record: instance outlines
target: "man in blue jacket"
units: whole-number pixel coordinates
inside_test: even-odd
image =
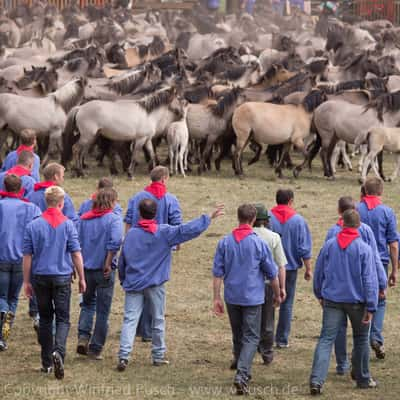
[[[122,242],[123,228],[121,216],[113,213],[117,200],[117,193],[113,188],[98,190],[91,210],[82,214],[78,232],[81,245],[87,289],[82,298],[78,329],[78,340],[77,353],[99,360],[106,340],[108,328],[108,320],[112,302],[114,286],[114,279],[116,264],[115,258]],[[96,313],[96,321],[93,333],[93,321]]]
[[[311,235],[307,224],[304,218],[293,209],[294,197],[293,191],[289,189],[279,189],[276,194],[276,200],[277,206],[271,209],[271,229],[280,235],[285,253],[288,262],[286,266],[286,300],[281,304],[280,309],[275,341],[278,348],[285,348],[289,347],[289,338],[291,327],[292,314],[295,295],[298,269],[302,267],[304,263],[306,269],[303,277],[308,281],[312,279],[311,263],[312,249],[312,244]]]
[[[359,214],[354,210],[346,210],[343,215],[343,229],[333,238],[327,241],[321,250],[316,263],[314,279],[314,294],[323,307],[323,318],[320,336],[314,355],[313,365],[310,380],[310,391],[312,395],[320,394],[328,372],[332,347],[345,318],[349,318],[353,329],[354,347],[352,359],[352,371],[358,387],[365,389],[376,387],[376,382],[371,378],[369,370],[369,329],[373,314],[377,310],[378,296],[378,283],[374,255],[371,248],[362,239],[358,230],[360,223]]]
[[[13,174],[18,176],[21,178],[23,195],[24,197],[28,198],[34,189],[35,181],[31,176],[32,167],[33,167],[34,158],[32,153],[28,151],[22,151],[18,156],[17,164],[5,172],[0,172],[0,189],[4,191],[4,180],[7,175]]]
[[[128,360],[133,347],[137,326],[143,307],[144,299],[148,301],[153,316],[152,331],[152,357],[154,366],[161,366],[169,363],[165,358],[166,347],[165,342],[165,284],[170,278],[172,251],[173,247],[198,236],[207,229],[213,219],[223,214],[223,206],[219,206],[210,216],[204,215],[185,224],[174,226],[163,224],[158,224],[156,220],[157,210],[157,203],[151,199],[144,199],[139,204],[140,221],[127,232],[121,252],[119,263],[119,277],[125,293],[125,304],[124,319],[121,333],[118,370],[123,372],[128,364]]]
[[[371,229],[368,225],[361,223],[358,229],[361,238],[365,243],[371,247],[374,257],[378,280],[379,288],[379,298],[385,298],[387,285],[387,278],[386,273],[381,261],[374,235]],[[335,342],[335,352],[337,364],[336,370],[338,375],[343,375],[349,370],[349,363],[347,357],[346,343],[347,341],[346,335],[347,327],[347,319],[344,319],[342,328],[340,329]],[[346,196],[339,198],[338,207],[339,219],[336,224],[329,229],[325,241],[335,237],[343,228],[343,220],[342,216],[345,211],[350,210],[355,210],[356,206],[354,201],[351,197]]]
[[[178,199],[173,195],[167,191],[167,185],[169,178],[169,169],[163,166],[157,166],[150,173],[151,184],[147,186],[144,190],[136,194],[129,200],[126,215],[124,221],[126,224],[126,233],[131,227],[136,225],[140,219],[139,208],[140,202],[144,199],[150,199],[156,202],[157,206],[157,213],[155,219],[158,224],[179,225],[183,222],[181,208]],[[151,341],[151,334],[152,318],[150,308],[145,299],[143,310],[138,329],[138,334],[144,342]]]
[[[2,238],[0,242],[0,351],[6,350],[11,327],[14,320],[17,308],[19,295],[23,282],[22,261],[23,253],[22,255],[23,239],[26,226],[35,218],[41,215],[40,209],[23,199],[20,193],[22,186],[21,178],[12,174],[6,176],[4,180],[5,191],[0,192],[2,199],[0,202],[0,237]]]
[[[30,129],[23,129],[20,134],[20,145],[15,151],[11,151],[6,157],[4,161],[2,166],[1,171],[4,172],[8,170],[17,165],[19,156],[22,151],[27,151],[33,154],[34,158],[34,161],[31,173],[32,178],[37,182],[41,181],[40,180],[40,175],[39,171],[40,167],[40,159],[38,155],[34,153],[34,149],[36,144],[36,134],[34,130]]]
[[[81,252],[77,232],[74,225],[62,212],[64,205],[65,192],[59,186],[53,186],[45,190],[45,197],[48,208],[42,213],[41,217],[34,219],[27,227],[25,231],[23,250],[23,262],[24,284],[25,293],[28,298],[32,297],[34,289],[37,300],[40,318],[39,335],[41,350],[42,372],[49,374],[54,366],[54,374],[57,379],[64,379],[64,362],[66,350],[66,343],[70,326],[71,281],[74,267],[79,278],[79,293],[84,293],[86,289]],[[54,316],[56,321],[56,331],[53,337],[53,322]]]
[[[238,394],[249,394],[248,384],[251,377],[251,367],[260,340],[262,309],[265,299],[265,277],[269,280],[274,296],[275,305],[280,305],[280,289],[278,277],[278,268],[267,245],[253,230],[253,226],[256,219],[256,208],[248,203],[238,207],[238,215],[239,227],[235,229],[218,243],[214,260],[213,273],[214,311],[216,315],[223,315],[224,307],[220,294],[222,283],[224,283],[224,299],[227,307],[232,333],[234,358],[237,362],[237,370],[234,380],[234,384]]]
[[[383,183],[381,179],[374,177],[367,179],[364,185],[366,194],[362,199],[358,206],[358,212],[360,213],[361,221],[369,226],[373,231],[380,255],[381,261],[388,276],[388,265],[390,260],[392,265],[392,272],[388,278],[389,286],[392,287],[396,285],[399,253],[398,246],[397,223],[396,216],[392,209],[382,203],[381,197],[383,193]],[[371,327],[370,343],[378,359],[385,359],[384,336],[382,335],[386,305],[386,299],[383,297],[379,299],[377,312],[374,315]]]

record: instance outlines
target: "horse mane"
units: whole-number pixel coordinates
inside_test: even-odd
[[[361,53],[357,55],[346,65],[344,67],[345,70],[349,70],[350,69],[359,63],[366,55],[365,53]]]
[[[385,92],[387,92],[387,85],[388,79],[387,77],[385,78],[370,78],[365,80],[366,86],[371,89],[379,90]]]
[[[306,65],[306,69],[309,70],[311,74],[318,75],[324,72],[326,69],[329,62],[330,61],[326,58],[322,58],[310,62],[310,63]]]
[[[167,89],[162,91],[161,91],[142,100],[137,103],[149,114],[155,110],[165,105],[170,104],[174,97],[176,92],[175,88],[171,87]]]
[[[302,104],[306,112],[310,113],[314,111],[318,106],[327,100],[327,97],[325,93],[321,90],[316,89],[318,90],[313,90],[303,99]]]
[[[48,95],[49,97],[53,97],[56,103],[60,105],[64,110],[66,114],[74,107],[79,104],[83,97],[86,83],[86,80],[82,78],[79,78],[69,82],[56,91]]]
[[[244,75],[248,68],[246,65],[238,65],[240,66],[235,66],[232,68],[230,68],[226,71],[221,74],[221,77],[226,80],[232,80],[234,81],[239,79]]]
[[[137,71],[137,70],[123,75],[122,77],[120,76],[113,77],[107,84],[108,87],[116,92],[121,95],[123,95],[131,93],[139,87],[144,81],[147,73],[146,69]]]
[[[139,57],[142,59],[147,56],[147,55],[149,51],[148,46],[141,44],[140,43],[137,47]]]
[[[157,35],[155,36],[154,36],[153,40],[148,46],[148,50],[152,56],[158,56],[164,53],[164,52],[166,48],[165,44],[161,38],[159,38],[161,37]]]
[[[210,87],[206,85],[200,85],[200,86],[189,88],[188,90],[184,91],[184,98],[191,103],[198,103],[205,98],[213,97],[212,96],[212,92]]]
[[[300,72],[279,85],[272,87],[269,91],[271,90],[275,92],[275,95],[282,98],[293,92],[300,91],[304,90],[304,84],[313,77],[307,72]]]
[[[81,67],[83,59],[81,58],[73,58],[75,59],[68,60],[66,66],[67,70],[70,72],[75,72]]]
[[[374,108],[376,109],[378,115],[378,119],[383,122],[383,114],[386,112],[394,112],[400,110],[400,91],[390,93],[386,93],[377,97],[377,98],[369,102],[365,107],[364,112],[367,112],[369,109]]]
[[[233,89],[224,93],[219,99],[216,104],[212,104],[207,106],[212,112],[214,116],[221,118],[222,118],[227,110],[235,104],[242,90],[237,87]]]

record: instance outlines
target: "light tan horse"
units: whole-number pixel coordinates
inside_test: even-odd
[[[308,94],[300,105],[284,105],[268,103],[250,102],[244,103],[235,110],[232,120],[233,129],[236,136],[236,148],[234,156],[234,163],[235,173],[239,175],[243,175],[242,160],[243,151],[251,140],[268,145],[276,145],[283,144],[284,146],[279,162],[275,170],[280,178],[282,175],[281,168],[285,156],[293,145],[305,153],[304,139],[309,136],[312,117],[314,109],[320,105],[326,99],[326,95],[317,89]]]

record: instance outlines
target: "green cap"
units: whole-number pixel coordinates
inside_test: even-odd
[[[263,204],[259,203],[254,205],[254,206],[256,209],[256,220],[269,220],[270,217],[266,208]]]

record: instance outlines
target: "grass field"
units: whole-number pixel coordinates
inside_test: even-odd
[[[226,204],[226,215],[215,222],[203,236],[183,246],[180,252],[174,255],[171,281],[167,284],[167,330],[166,334],[170,366],[163,368],[152,367],[150,361],[150,345],[137,342],[129,368],[122,374],[116,371],[117,354],[123,311],[123,293],[117,283],[110,321],[110,328],[103,361],[88,361],[75,353],[79,309],[77,288],[74,284],[72,304],[72,324],[68,344],[65,379],[61,382],[39,375],[40,351],[27,313],[28,303],[22,294],[17,318],[7,352],[0,354],[0,399],[75,399],[231,399],[233,373],[228,369],[231,358],[231,340],[228,320],[226,316],[219,320],[211,314],[212,297],[211,280],[212,261],[217,241],[236,226],[236,207],[244,202],[263,202],[269,207],[274,204],[275,191],[281,187],[292,187],[295,191],[295,207],[309,222],[313,238],[313,257],[318,254],[328,228],[337,221],[336,202],[340,195],[359,196],[358,174],[339,171],[336,182],[328,182],[323,178],[318,162],[312,173],[305,171],[299,180],[287,179],[277,180],[264,160],[251,167],[244,167],[247,175],[243,181],[233,177],[229,162],[225,162],[221,173],[212,172],[204,176],[172,177],[168,189],[179,197],[186,221],[210,210],[217,201]],[[290,349],[277,351],[272,366],[263,366],[259,357],[255,359],[251,391],[254,399],[308,399],[308,380],[315,346],[321,323],[321,308],[313,296],[311,284],[299,279],[294,311]],[[349,376],[337,377],[334,372],[335,363],[332,358],[331,368],[325,388],[324,399],[347,400],[398,399],[400,395],[400,382],[397,376],[400,361],[398,288],[389,290],[385,330],[387,358],[384,362],[371,361],[371,371],[381,386],[375,391],[356,390]],[[67,179],[65,186],[77,206],[93,192],[97,179],[107,171],[96,168],[89,172],[90,179]],[[125,208],[129,197],[143,188],[148,179],[143,168],[133,182],[121,177],[115,180],[121,204]],[[384,201],[400,213],[398,184],[385,184]],[[392,169],[394,163],[386,163],[387,172]],[[287,177],[291,176],[290,171],[284,171]]]

